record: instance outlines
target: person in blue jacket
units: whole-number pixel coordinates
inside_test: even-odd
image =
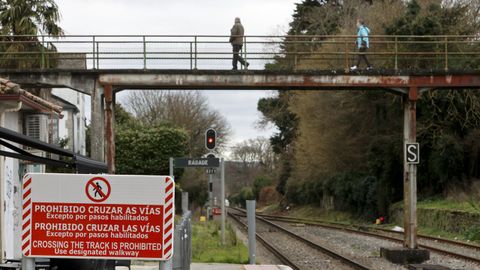
[[[365,53],[369,48],[369,37],[370,29],[367,27],[362,19],[358,19],[357,22],[358,31],[356,44],[359,52],[360,53],[358,56],[357,65],[351,67],[351,70],[357,70],[362,60],[366,63],[367,67],[367,71],[372,69],[372,67],[369,62]]]

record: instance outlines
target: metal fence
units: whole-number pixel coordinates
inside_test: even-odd
[[[95,36],[69,35],[60,37],[44,36],[0,36],[0,69],[44,69],[78,67],[89,69],[209,69],[218,70],[231,68],[232,49],[229,43],[229,36],[210,35],[144,35],[99,35]],[[357,37],[342,35],[311,36],[303,35],[301,36],[245,36],[241,54],[250,64],[249,69],[263,69],[267,68],[284,69],[346,69],[355,62],[359,53],[355,44]],[[475,36],[370,36],[370,49],[365,53],[376,67],[391,69],[432,69],[436,70],[463,69],[480,70],[480,38]]]
[[[191,251],[192,243],[192,225],[191,223],[192,219],[192,215],[190,211],[187,211],[182,217],[180,223],[175,226],[174,241],[173,270],[190,270],[190,266],[192,257],[192,249]]]

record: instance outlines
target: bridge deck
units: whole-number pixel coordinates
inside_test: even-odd
[[[345,72],[344,70],[282,71],[255,70],[241,71],[209,70],[140,70],[136,69],[114,70],[91,70],[67,69],[57,70],[50,69],[48,70],[24,70],[20,71],[0,70],[0,75],[18,83],[25,87],[65,87],[75,89],[89,94],[96,84],[110,85],[117,91],[127,89],[260,89],[283,90],[295,89],[306,90],[364,89],[404,89],[414,86],[421,88],[480,88],[480,71],[453,71],[389,70],[384,69],[368,71]]]

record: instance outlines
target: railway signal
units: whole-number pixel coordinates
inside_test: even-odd
[[[216,146],[216,131],[213,129],[209,129],[206,131],[205,140],[205,145],[208,150],[214,150]]]

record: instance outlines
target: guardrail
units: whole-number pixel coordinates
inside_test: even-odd
[[[190,266],[192,257],[192,226],[191,222],[192,216],[191,210],[182,215],[181,221],[175,226],[174,239],[173,270],[190,270]]]
[[[71,35],[59,37],[41,36],[0,36],[0,69],[48,69],[59,68],[112,69],[219,69],[231,69],[232,51],[228,36],[210,35],[104,35],[89,36],[83,35]],[[250,64],[249,69],[285,69],[289,70],[306,69],[347,69],[356,62],[356,58],[360,53],[356,48],[356,36],[351,35],[313,36],[301,35],[303,36],[245,36],[241,54]],[[476,70],[480,69],[480,37],[476,36],[382,36],[370,36],[370,49],[365,53],[375,67],[389,69],[431,69],[436,70],[465,69]],[[274,66],[268,64],[278,63]]]

